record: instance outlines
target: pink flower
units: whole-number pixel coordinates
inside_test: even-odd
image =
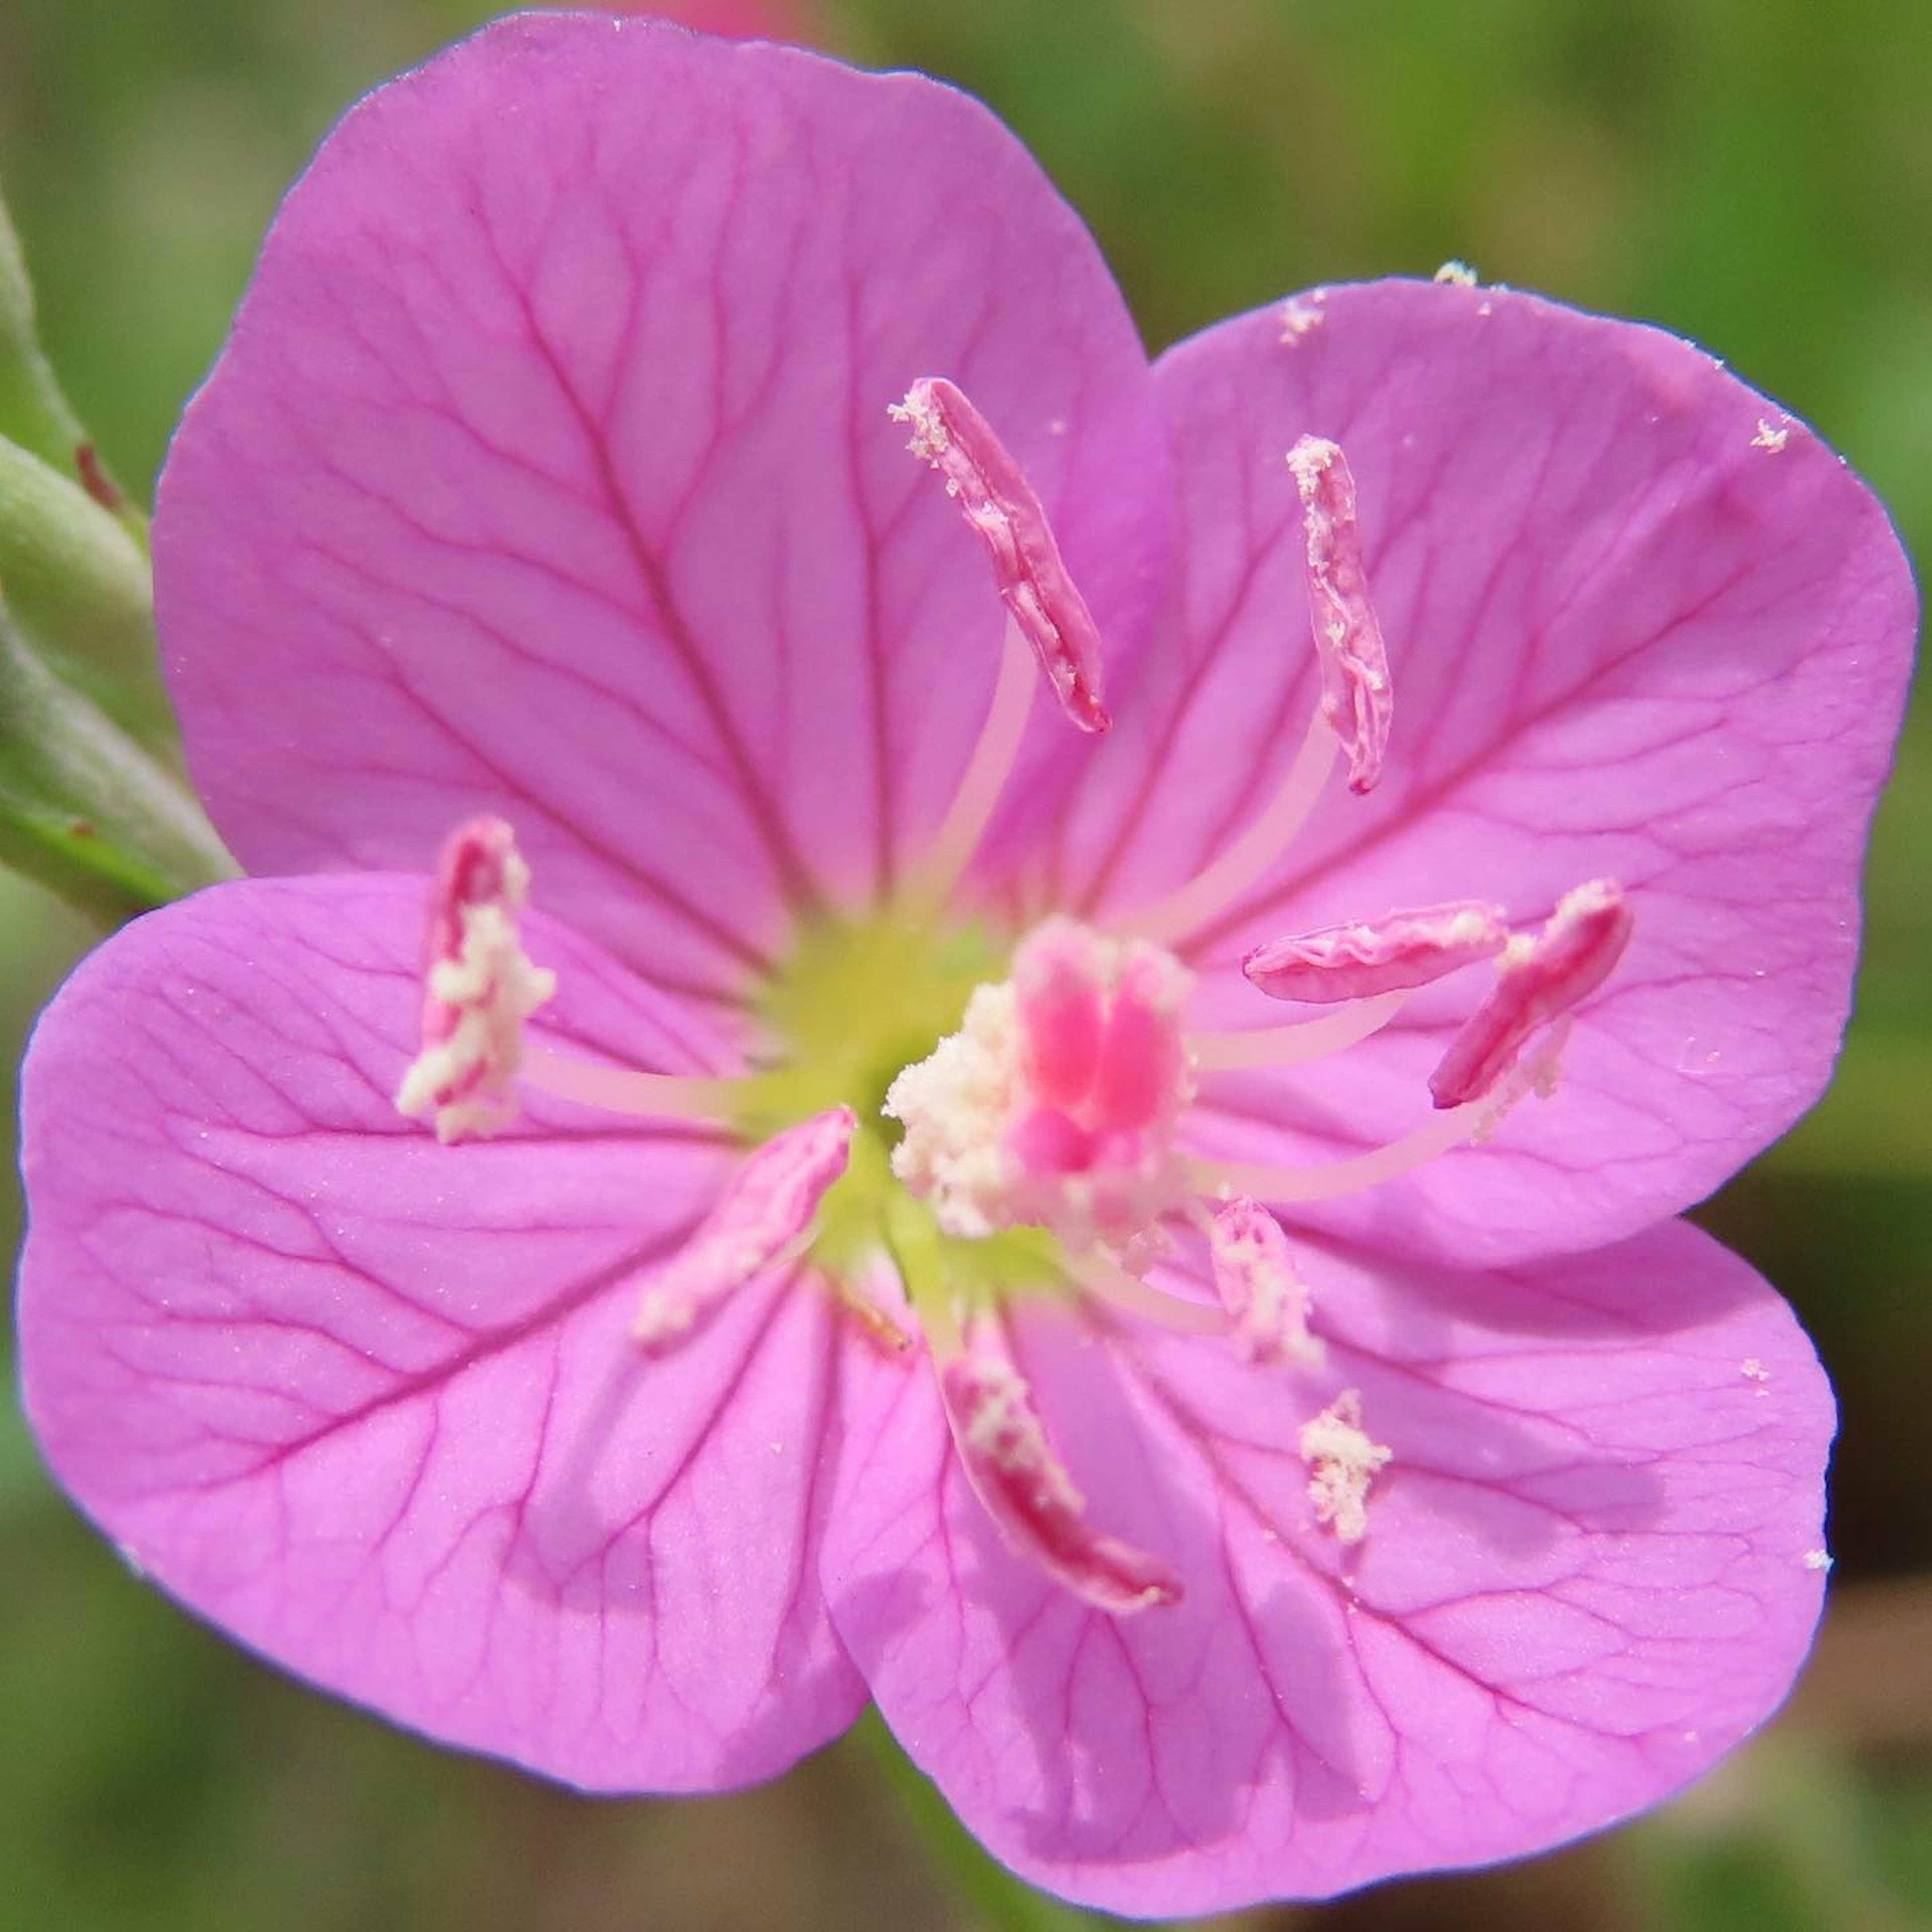
[[[52,1465],[100,1527],[162,1588],[288,1668],[431,1735],[596,1790],[714,1790],[769,1776],[842,1730],[868,1697],[995,1854],[1042,1886],[1125,1912],[1188,1912],[1523,1853],[1628,1815],[1694,1778],[1784,1696],[1819,1612],[1829,1390],[1784,1303],[1677,1214],[1790,1124],[1826,1081],[1849,995],[1862,838],[1896,726],[1915,613],[1906,568],[1880,510],[1828,450],[1684,343],[1505,291],[1398,281],[1316,292],[1146,360],[1089,237],[982,109],[925,80],[580,15],[506,21],[358,107],[289,197],[222,362],[182,424],[163,484],[155,548],[169,672],[208,809],[256,878],[141,920],[84,964],[41,1023],[25,1078],[32,1226],[20,1292],[28,1407]]]

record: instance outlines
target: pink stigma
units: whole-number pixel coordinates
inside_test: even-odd
[[[941,1394],[952,1433],[972,1488],[1010,1543],[1076,1595],[1106,1612],[1119,1615],[1178,1602],[1183,1592],[1170,1570],[1150,1555],[1092,1528],[1084,1518],[1084,1501],[1053,1450],[1034,1408],[1027,1384],[1006,1362],[976,1351],[947,1361],[940,1374]]]
[[[1438,1108],[1453,1108],[1484,1097],[1514,1068],[1521,1050],[1535,1032],[1568,1013],[1602,984],[1619,960],[1630,938],[1634,921],[1620,886],[1613,880],[1596,880],[1577,887],[1564,896],[1538,937],[1514,938],[1502,954],[1496,985],[1451,1044],[1430,1081],[1430,1091]]]
[[[1242,962],[1244,974],[1258,990],[1276,999],[1321,1004],[1347,1001],[1420,987],[1502,950],[1509,937],[1504,914],[1499,906],[1472,901],[1388,913],[1377,920],[1339,924],[1270,941],[1251,950]]]
[[[1101,700],[1101,643],[1088,606],[1066,568],[1042,503],[1024,472],[989,425],[958,387],[943,376],[916,380],[902,404],[891,406],[890,415],[913,428],[908,448],[940,472],[968,524],[984,541],[991,556],[997,590],[1069,718],[1083,731],[1105,732],[1111,722]]]
[[[1350,790],[1360,794],[1371,789],[1380,776],[1393,713],[1392,689],[1383,637],[1370,598],[1356,514],[1356,488],[1346,458],[1336,443],[1304,435],[1286,457],[1303,502],[1306,544],[1306,572],[1312,632],[1321,664],[1324,717],[1348,753]]]
[[[1010,980],[976,988],[959,1030],[892,1082],[884,1110],[906,1130],[892,1156],[893,1172],[912,1192],[927,1200],[943,1232],[974,1239],[1019,1224],[1046,1228],[1076,1252],[1097,1242],[1124,1253],[1186,1198],[1187,1187],[1171,1141],[1175,1122],[1193,1098],[1193,1081],[1182,1018],[1192,979],[1170,954],[1144,942],[1110,940],[1072,921],[1054,920],[1034,931],[1016,950]]]

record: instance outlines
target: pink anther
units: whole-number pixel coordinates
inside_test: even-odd
[[[1356,485],[1340,446],[1324,439],[1304,435],[1287,455],[1304,506],[1311,623],[1321,668],[1323,716],[1348,752],[1350,790],[1360,794],[1370,790],[1380,776],[1393,711],[1392,689],[1384,640],[1369,594],[1361,543],[1356,524]]]
[[[1310,1294],[1292,1258],[1286,1234],[1275,1217],[1253,1199],[1240,1196],[1224,1204],[1209,1225],[1210,1256],[1217,1294],[1233,1322],[1233,1335],[1242,1352],[1252,1360],[1315,1365],[1324,1358],[1321,1344],[1308,1330]]]
[[[808,1229],[823,1196],[844,1172],[857,1120],[850,1108],[839,1106],[785,1130],[757,1149],[732,1178],[718,1203],[683,1247],[647,1285],[632,1328],[634,1338],[647,1353],[660,1353],[684,1340],[728,1294],[777,1261]]]
[[[459,826],[446,842],[439,862],[426,926],[420,1052],[404,1076],[395,1104],[407,1116],[429,1118],[444,1142],[496,1132],[515,1114],[513,1080],[521,1064],[524,1023],[554,992],[554,975],[532,964],[522,950],[519,926],[530,878],[508,825],[500,819],[479,817]]]
[[[1252,984],[1273,998],[1318,1004],[1346,1001],[1420,987],[1502,951],[1509,937],[1503,910],[1487,902],[1469,901],[1390,912],[1376,920],[1335,925],[1266,942],[1245,956],[1242,970]]]
[[[1573,1009],[1604,983],[1621,958],[1631,934],[1634,919],[1618,884],[1604,879],[1586,884],[1565,894],[1535,940],[1519,935],[1503,951],[1496,986],[1457,1035],[1430,1079],[1430,1091],[1438,1108],[1454,1108],[1484,1096],[1514,1066],[1530,1036]]]
[[[1011,1544],[1073,1594],[1117,1616],[1178,1601],[1183,1591],[1171,1571],[1153,1556],[1093,1528],[1085,1518],[1084,1500],[1054,1451],[1033,1408],[1027,1383],[1008,1364],[992,1354],[974,1351],[952,1358],[940,1372],[941,1394],[954,1440],[974,1491]]]
[[[1025,474],[981,415],[956,386],[942,376],[916,380],[902,404],[892,406],[891,414],[914,430],[908,446],[940,472],[969,525],[983,539],[991,556],[998,590],[1066,714],[1083,731],[1105,732],[1111,722],[1101,700],[1101,640],[1088,607],[1065,566],[1043,506]]]

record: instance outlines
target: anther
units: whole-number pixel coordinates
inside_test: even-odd
[[[1325,1410],[1304,1426],[1299,1434],[1299,1451],[1312,1470],[1307,1491],[1318,1522],[1330,1525],[1338,1540],[1346,1546],[1360,1543],[1367,1528],[1367,1492],[1371,1481],[1392,1459],[1390,1448],[1372,1442],[1363,1428],[1360,1391],[1352,1388],[1342,1391]]]
[[[1225,1203],[1208,1225],[1210,1256],[1216,1291],[1232,1320],[1235,1342],[1249,1360],[1316,1366],[1324,1359],[1322,1345],[1308,1330],[1310,1296],[1294,1264],[1284,1231],[1275,1218],[1253,1200],[1243,1196]]]
[[[1502,955],[1496,984],[1459,1033],[1430,1079],[1430,1091],[1438,1108],[1453,1108],[1482,1098],[1508,1072],[1533,1034],[1567,1013],[1604,983],[1619,960],[1630,938],[1634,918],[1616,881],[1603,879],[1580,886],[1564,896],[1538,937],[1513,938]]]
[[[517,850],[512,828],[500,819],[478,818],[461,825],[446,844],[433,887],[427,931],[420,1050],[401,1082],[394,1103],[404,1116],[432,1118],[440,1141],[494,1133],[515,1116],[512,1083],[523,1059],[524,1022],[554,994],[555,974],[534,965],[523,950],[518,922],[527,896],[530,872]]]
[[[976,1349],[953,1358],[940,1371],[940,1388],[949,1424],[971,1486],[1010,1544],[1082,1600],[1112,1614],[1126,1614],[1180,1600],[1182,1589],[1170,1570],[1153,1556],[1095,1528],[1085,1520],[1084,1498],[1054,1453],[1031,1403],[1027,1383],[1010,1365]]]
[[[844,1173],[856,1121],[852,1110],[842,1106],[809,1118],[759,1147],[734,1174],[720,1201],[685,1246],[646,1286],[632,1328],[634,1339],[648,1352],[658,1353],[683,1340],[728,1294],[778,1261],[805,1234],[825,1193]]]
[[[1425,986],[1468,964],[1501,953],[1510,937],[1502,908],[1485,902],[1470,901],[1390,912],[1376,920],[1331,926],[1267,942],[1250,952],[1241,963],[1244,974],[1258,989],[1274,998],[1318,1004],[1351,1000]]]
[[[1024,472],[976,409],[952,382],[943,377],[924,377],[914,382],[903,403],[890,406],[890,414],[913,430],[907,447],[939,471],[968,524],[988,547],[998,590],[1068,716],[1083,731],[1105,732],[1111,722],[1101,700],[1101,642],[1091,613],[1064,564],[1043,505]]]
[[[1369,596],[1363,551],[1356,519],[1356,490],[1352,472],[1340,446],[1326,439],[1304,435],[1287,455],[1304,506],[1311,624],[1321,666],[1323,716],[1348,752],[1350,789],[1360,794],[1371,789],[1381,773],[1393,710],[1392,689],[1383,637]]]

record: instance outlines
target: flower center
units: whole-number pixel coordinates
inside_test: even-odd
[[[726,1114],[738,1136],[750,1146],[835,1107],[849,1106],[856,1118],[845,1171],[820,1201],[808,1252],[828,1274],[854,1276],[890,1255],[908,1287],[930,1270],[943,1277],[952,1298],[984,1304],[1002,1290],[1045,1286],[1058,1279],[1049,1244],[1014,1218],[967,1228],[911,1198],[897,1172],[904,1127],[888,1101],[909,1066],[942,1052],[962,1018],[993,994],[1011,944],[981,923],[950,923],[911,904],[887,908],[868,918],[833,919],[807,928],[758,998],[754,1012],[770,1047],[755,1058],[756,1072],[734,1091]]]
[[[929,1205],[941,1230],[954,1237],[980,1239],[1016,1225],[1039,1227],[1076,1252],[1098,1245],[1125,1258],[1147,1254],[1161,1220],[1184,1207],[1192,1193],[1185,1164],[1173,1148],[1174,1128],[1196,1090],[1182,1022],[1192,977],[1169,952],[1144,940],[1112,940],[1070,920],[1054,920],[1034,930],[1016,951],[1011,978],[976,988],[958,1030],[892,1082],[884,1109],[904,1131],[890,1161],[893,1175]]]

